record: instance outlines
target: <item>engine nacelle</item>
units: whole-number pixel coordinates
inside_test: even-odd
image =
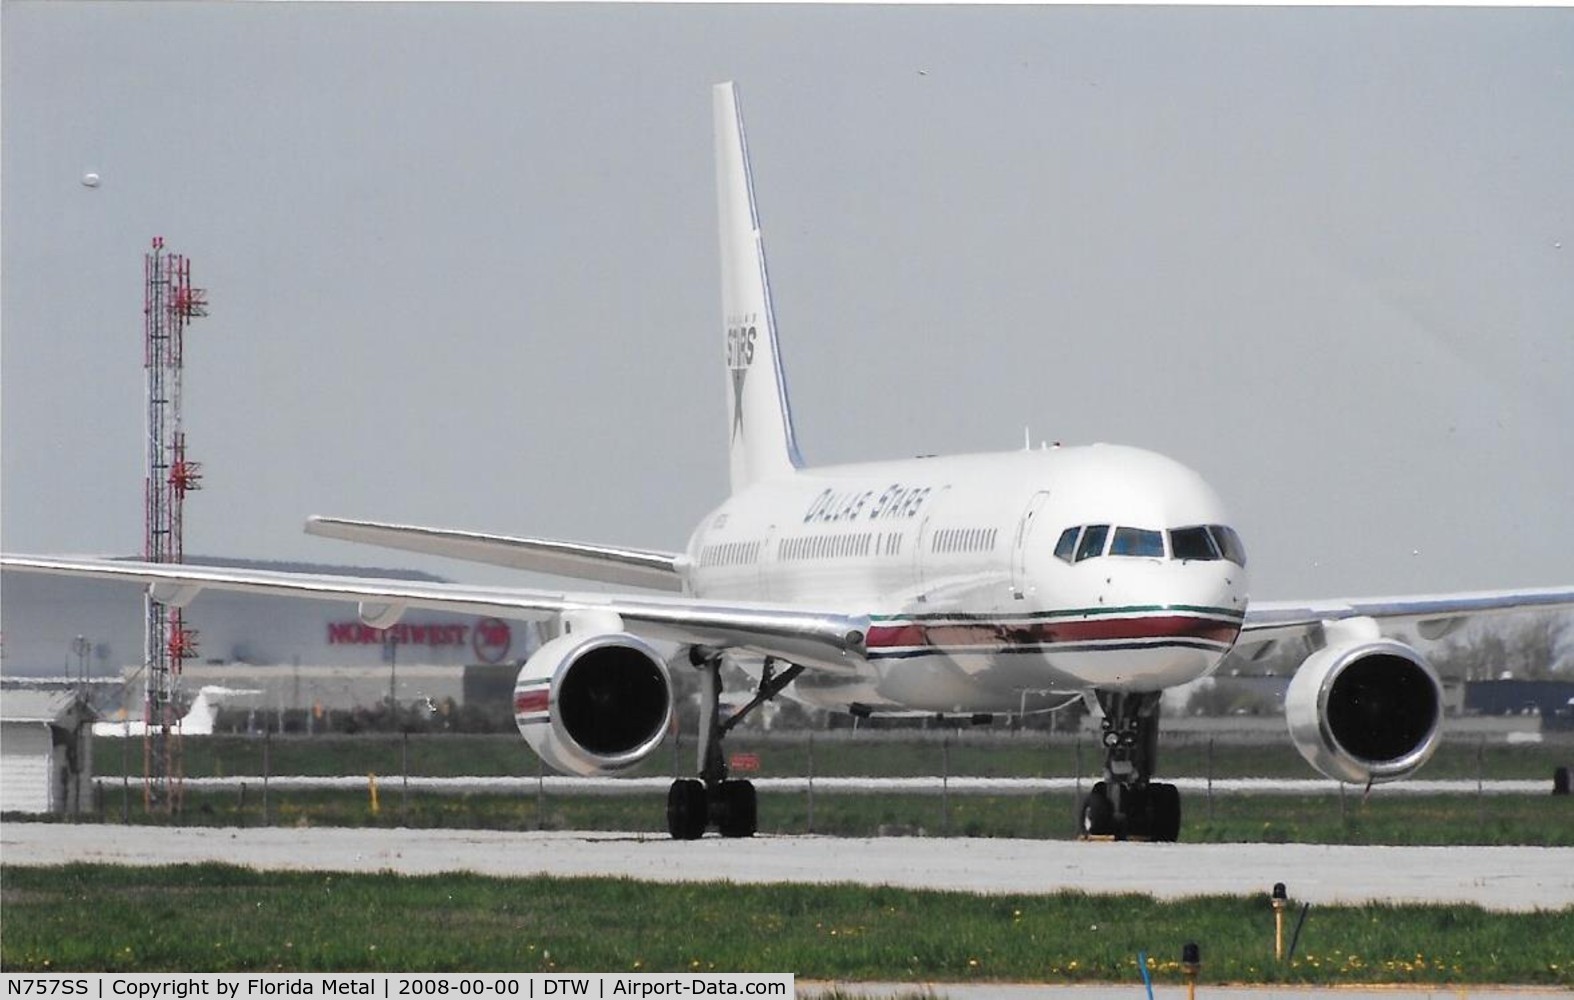
[[[1285,709],[1291,737],[1300,753],[1313,767],[1329,777],[1358,784],[1377,783],[1405,778],[1428,760],[1441,740],[1444,692],[1435,671],[1416,649],[1392,639],[1373,638],[1332,644],[1305,660],[1291,681],[1285,697]]]
[[[672,717],[672,692],[669,674],[661,656],[641,638],[622,632],[586,632],[563,635],[545,644],[530,657],[518,675],[514,692],[514,718],[521,735],[547,764],[560,771],[585,776],[615,772],[634,765],[655,750],[666,734]]]

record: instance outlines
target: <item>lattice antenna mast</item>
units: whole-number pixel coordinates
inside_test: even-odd
[[[165,251],[161,237],[155,237],[145,260],[145,366],[147,379],[145,517],[145,559],[150,562],[179,563],[183,561],[183,505],[187,493],[200,488],[200,464],[187,459],[181,409],[184,333],[189,320],[206,314],[206,292],[191,286],[189,259]],[[180,733],[174,726],[180,716],[179,687],[182,663],[196,654],[196,632],[186,626],[181,608],[156,601],[152,589],[146,596],[144,738],[144,800],[147,811],[178,812],[183,792]]]

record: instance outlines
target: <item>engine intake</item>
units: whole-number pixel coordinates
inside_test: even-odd
[[[566,634],[545,644],[527,661],[517,678],[514,694],[515,721],[523,737],[543,760],[558,771],[588,776],[616,772],[636,764],[655,750],[667,733],[672,713],[671,683],[663,658],[638,636],[620,632]]]
[[[1435,671],[1416,649],[1395,640],[1381,638],[1335,644],[1313,653],[1300,667],[1286,692],[1285,709],[1292,739],[1302,756],[1321,773],[1339,780],[1362,784],[1397,780],[1412,774],[1430,758],[1441,738],[1444,693]]]

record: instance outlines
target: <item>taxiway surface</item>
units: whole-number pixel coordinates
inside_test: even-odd
[[[1076,890],[1091,893],[1144,893],[1165,899],[1214,894],[1266,894],[1275,882],[1286,882],[1294,899],[1315,903],[1403,902],[1468,903],[1495,910],[1557,909],[1574,906],[1574,848],[1484,847],[1373,847],[1283,844],[1157,844],[950,838],[835,838],[812,836],[764,836],[741,840],[670,841],[665,836],[603,833],[388,829],[215,828],[7,823],[0,830],[0,855],[8,865],[47,865],[81,862],[132,864],[227,862],[263,869],[377,871],[423,874],[462,870],[494,875],[618,876],[666,882],[723,880],[744,883],[859,883],[997,894]]]

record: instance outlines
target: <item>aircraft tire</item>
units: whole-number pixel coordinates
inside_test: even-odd
[[[718,788],[720,811],[718,826],[723,837],[752,837],[757,829],[757,799],[755,787],[748,780],[729,780],[721,783]]]
[[[1115,833],[1113,806],[1108,796],[1104,782],[1096,782],[1080,804],[1078,817],[1080,834],[1085,837],[1098,836],[1107,836]]]
[[[703,783],[696,779],[677,779],[670,786],[667,804],[667,818],[670,837],[680,840],[694,840],[702,837],[708,822],[708,806],[706,789]]]
[[[1149,835],[1152,840],[1162,842],[1174,842],[1178,840],[1181,821],[1181,804],[1179,792],[1175,785],[1166,783],[1149,784],[1147,804]]]

